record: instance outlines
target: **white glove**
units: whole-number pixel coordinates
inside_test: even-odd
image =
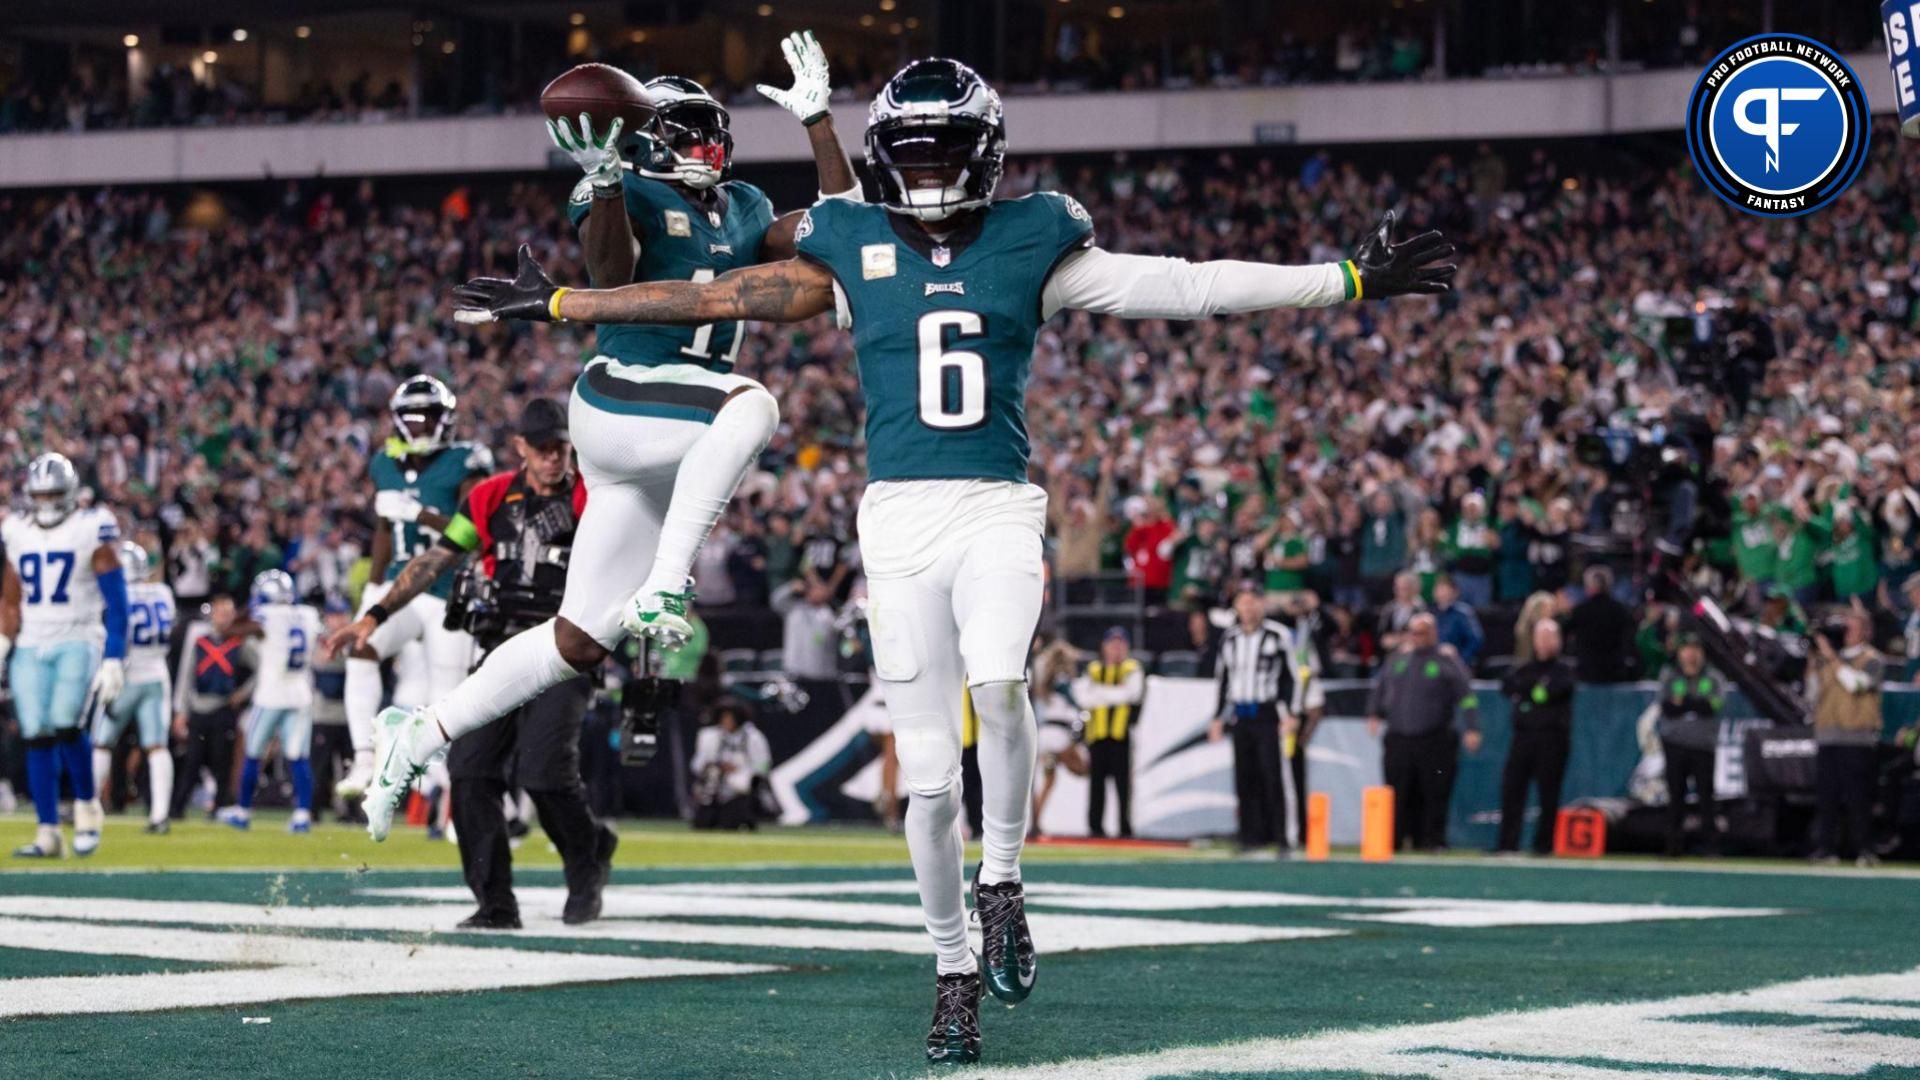
[[[583,169],[592,187],[602,192],[620,188],[623,183],[625,168],[617,143],[623,129],[624,118],[616,118],[601,137],[595,136],[590,115],[582,111],[578,118],[578,130],[565,118],[549,119],[546,124],[551,139],[558,148],[572,158]]]
[[[103,660],[92,682],[92,693],[100,704],[109,704],[120,695],[125,686],[124,662],[116,657]]]
[[[424,508],[417,498],[403,491],[385,490],[377,493],[374,502],[374,512],[379,518],[400,523],[413,523],[418,521]]]
[[[787,91],[763,84],[755,85],[758,92],[797,117],[805,125],[810,125],[830,114],[829,101],[831,91],[828,63],[825,53],[809,30],[791,34],[782,41],[781,48],[794,76],[794,86]]]

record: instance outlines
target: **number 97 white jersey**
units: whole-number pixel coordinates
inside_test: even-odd
[[[320,613],[308,605],[271,604],[257,607],[252,615],[262,631],[258,647],[258,666],[252,704],[262,709],[304,709],[311,705],[313,697],[311,662],[322,633]]]
[[[9,514],[0,525],[0,537],[21,587],[22,626],[17,645],[34,647],[78,640],[104,641],[104,602],[90,561],[97,548],[114,543],[120,534],[112,512],[98,507],[77,509],[51,528],[43,527],[24,514]]]
[[[128,651],[126,661],[126,681],[129,686],[156,682],[165,683],[170,679],[167,657],[171,632],[177,616],[177,604],[173,593],[167,585],[155,582],[138,582],[129,585]]]

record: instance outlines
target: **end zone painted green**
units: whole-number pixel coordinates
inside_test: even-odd
[[[1048,977],[1018,1010],[985,1003],[983,1068],[1150,1053],[1176,1047],[1430,1024],[1506,1011],[1723,993],[1817,977],[1911,971],[1920,965],[1920,877],[1887,873],[1760,873],[1480,861],[1374,865],[1114,858],[1072,862],[1041,848],[1025,873],[1035,912],[1340,932],[1338,937],[1067,951],[1035,930]],[[776,895],[783,884],[873,882],[872,891],[831,897],[906,909],[868,925],[692,901],[673,919],[700,927],[749,926],[752,943],[728,944],[500,935],[313,929],[271,932],[335,938],[780,965],[773,973],[629,980],[513,990],[334,998],[158,1012],[0,1019],[7,1072],[22,1077],[90,1076],[335,1078],[355,1073],[415,1077],[865,1077],[917,1075],[932,996],[931,954],[793,946],[799,928],[913,931],[909,874],[899,839],[872,833],[772,832],[737,838],[629,828],[614,883],[623,895],[658,898],[665,887]],[[370,854],[323,832],[307,865],[352,863],[338,871],[248,871],[144,873],[67,861],[59,872],[0,873],[0,903],[17,905],[0,923],[0,996],[11,979],[189,970],[206,965],[8,947],[8,926],[48,916],[17,911],[26,896],[152,902],[231,903],[261,910],[408,903],[363,890],[460,884],[450,870],[359,872],[385,854],[451,864],[452,846],[403,841]],[[1787,909],[1769,916],[1470,927],[1359,921],[1431,899]],[[262,867],[286,861],[304,840],[261,832],[200,837],[189,828],[128,859],[161,860],[170,839],[185,859],[243,840]],[[1287,901],[1263,906],[1117,907],[1135,889],[1286,893]],[[1862,1036],[1920,1041],[1911,1023],[1894,1017]],[[557,872],[523,868],[522,888],[558,885]],[[519,854],[521,867],[552,864],[536,837]],[[815,862],[834,850],[849,865],[755,868],[750,864]],[[1753,1061],[1770,1076],[1801,1075],[1790,1063]],[[1728,1022],[1767,1025],[1772,1012],[1759,1008]],[[1902,1076],[1882,1068],[1824,1075]],[[1219,1067],[1177,1075],[1251,1075]],[[1541,1062],[1566,1062],[1542,1039]],[[113,829],[103,855],[129,836]],[[1340,1069],[1286,1075],[1367,1075]],[[367,970],[374,986],[392,972]]]

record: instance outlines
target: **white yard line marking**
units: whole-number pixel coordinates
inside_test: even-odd
[[[1073,1076],[1076,1080],[1145,1080],[1206,1072],[1275,1075],[1326,1070],[1401,1077],[1430,1076],[1456,1080],[1516,1080],[1523,1077],[1575,1080],[1644,1080],[1653,1070],[1660,1078],[1778,1076],[1785,1074],[1861,1075],[1875,1069],[1911,1069],[1920,1059],[1920,1038],[1858,1031],[1861,1021],[1906,1018],[1920,1007],[1920,968],[1900,973],[1800,980],[1744,992],[1700,995],[1624,1004],[1597,1004],[1495,1014],[1454,1021],[1279,1039],[1267,1039],[988,1070],[982,1075],[998,1078]],[[1775,1013],[1807,1022],[1772,1025],[1715,1021],[1715,1014]]]
[[[122,955],[236,965],[232,969],[194,972],[0,979],[0,1017],[134,1012],[319,998],[490,990],[636,979],[749,974],[782,970],[770,965],[396,942],[351,941],[276,934],[106,925],[92,922],[0,918],[0,944],[13,948],[100,955]]]

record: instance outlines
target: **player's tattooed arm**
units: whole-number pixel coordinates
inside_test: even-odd
[[[790,260],[734,270],[709,282],[645,282],[611,290],[577,290],[555,286],[524,245],[520,248],[518,273],[514,279],[478,278],[455,288],[456,322],[479,323],[501,319],[694,325],[727,320],[797,321],[829,311],[834,307],[833,278],[828,269],[808,261]]]
[[[560,296],[555,307],[562,318],[595,323],[656,323],[696,325],[725,320],[798,321],[833,309],[832,275],[819,265],[794,259],[731,271],[709,282],[651,282],[613,290],[569,291]]]
[[[380,601],[366,614],[327,637],[322,646],[324,656],[329,659],[343,651],[354,651],[363,647],[388,613],[399,610],[416,597],[428,590],[440,574],[462,561],[467,553],[443,544],[437,544],[409,560]]]

